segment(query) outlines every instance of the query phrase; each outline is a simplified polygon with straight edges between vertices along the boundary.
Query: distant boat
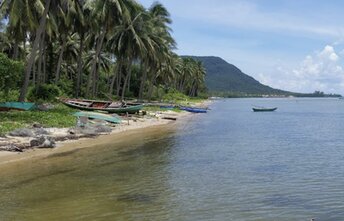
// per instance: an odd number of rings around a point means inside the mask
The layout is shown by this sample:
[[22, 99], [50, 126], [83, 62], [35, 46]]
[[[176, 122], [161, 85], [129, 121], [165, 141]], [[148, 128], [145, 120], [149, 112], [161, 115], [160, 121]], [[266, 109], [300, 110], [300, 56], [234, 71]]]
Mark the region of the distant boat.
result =
[[117, 124], [121, 123], [121, 119], [117, 116], [106, 114], [99, 113], [93, 112], [77, 112], [72, 115], [79, 117], [86, 117], [91, 119], [95, 119], [104, 120], [113, 123]]
[[182, 110], [194, 113], [207, 113], [207, 109], [205, 108], [188, 107], [182, 107], [184, 106], [180, 107], [180, 110]]
[[0, 111], [18, 110], [24, 111], [33, 110], [37, 107], [35, 103], [25, 102], [1, 102], [0, 105]]
[[66, 105], [72, 108], [89, 111], [105, 111], [109, 113], [131, 113], [131, 114], [139, 112], [143, 107], [143, 104], [133, 103], [116, 102], [110, 101], [89, 100], [83, 99], [76, 99], [60, 98], [60, 101]]
[[254, 112], [271, 112], [277, 110], [277, 107], [273, 108], [269, 108], [259, 107], [255, 107], [257, 108], [252, 108]]

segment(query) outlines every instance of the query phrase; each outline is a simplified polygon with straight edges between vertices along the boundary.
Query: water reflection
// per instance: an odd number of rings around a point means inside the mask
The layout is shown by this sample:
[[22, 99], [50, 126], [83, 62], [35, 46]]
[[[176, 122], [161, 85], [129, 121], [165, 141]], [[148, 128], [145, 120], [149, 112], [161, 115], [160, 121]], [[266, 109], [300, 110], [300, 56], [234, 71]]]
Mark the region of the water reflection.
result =
[[[314, 217], [318, 220], [341, 220], [344, 216], [343, 202], [344, 198], [343, 182], [344, 156], [342, 129], [344, 122], [344, 103], [336, 100], [301, 100], [296, 101], [285, 99], [235, 99], [213, 104], [211, 113], [205, 115], [195, 115], [193, 119], [171, 131], [158, 130], [146, 131], [121, 141], [116, 139], [106, 144], [83, 149], [77, 149], [61, 153], [55, 153], [38, 160], [27, 160], [10, 165], [2, 165], [0, 171], [0, 220], [178, 220], [263, 220], [272, 221], [309, 220]], [[251, 103], [263, 106], [279, 106], [279, 111], [274, 113], [256, 114], [250, 111]]]

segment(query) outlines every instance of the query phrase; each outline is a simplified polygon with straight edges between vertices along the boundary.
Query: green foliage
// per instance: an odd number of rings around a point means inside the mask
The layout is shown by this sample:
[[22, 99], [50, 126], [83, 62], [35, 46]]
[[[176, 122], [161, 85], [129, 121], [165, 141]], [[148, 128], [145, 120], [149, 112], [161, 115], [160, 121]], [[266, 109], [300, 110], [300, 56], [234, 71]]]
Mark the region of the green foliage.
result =
[[157, 112], [157, 111], [164, 112], [169, 111], [180, 112], [182, 111], [178, 108], [175, 108], [171, 109], [161, 108], [158, 106], [151, 106], [147, 107], [148, 106], [144, 107], [145, 112], [146, 111]]
[[60, 91], [59, 90], [59, 94], [58, 96], [62, 95], [67, 96], [72, 96], [74, 91], [74, 87], [73, 82], [68, 79], [69, 78], [63, 77], [58, 81], [57, 86], [59, 87], [57, 87]]
[[41, 124], [46, 127], [61, 127], [59, 128], [67, 127], [73, 127], [76, 123], [76, 118], [71, 114], [76, 111], [61, 104], [55, 106], [55, 108], [49, 111], [44, 112], [40, 111], [18, 111], [0, 112], [0, 120], [1, 118], [0, 127], [0, 134], [4, 134], [15, 129], [19, 128], [30, 127], [33, 123], [37, 123]]
[[0, 91], [0, 102], [15, 101], [18, 99], [19, 95], [19, 91], [17, 90], [9, 90], [8, 92]]
[[182, 93], [174, 89], [172, 90], [171, 90], [166, 94], [163, 96], [162, 100], [166, 102], [171, 102], [176, 103], [180, 101], [186, 101], [190, 98], [189, 97]]
[[222, 59], [218, 57], [191, 57], [202, 62], [207, 72], [206, 79], [206, 85], [210, 91], [225, 92], [231, 92], [228, 94], [275, 94], [277, 95], [290, 94], [291, 92], [284, 91], [272, 88], [268, 86], [262, 84], [253, 78], [249, 76], [244, 73], [234, 65], [228, 63]]
[[33, 101], [40, 103], [41, 102], [46, 101], [50, 102], [55, 100], [56, 98], [56, 97], [60, 96], [61, 92], [59, 88], [55, 85], [47, 84], [41, 84], [43, 85], [38, 85], [32, 88], [29, 93], [28, 100]]
[[9, 91], [12, 89], [18, 89], [21, 82], [22, 76], [23, 76], [24, 66], [22, 62], [15, 61], [8, 58], [5, 54], [1, 53], [0, 54], [0, 91], [4, 92], [4, 98], [7, 99], [9, 95]]
[[[105, 99], [116, 94], [120, 99], [137, 97], [149, 100], [153, 99], [160, 100], [164, 97], [168, 88], [175, 88], [182, 93], [191, 97], [196, 97], [205, 92], [205, 71], [202, 63], [191, 58], [183, 59], [173, 52], [177, 44], [173, 38], [170, 26], [172, 22], [168, 10], [158, 2], [147, 9], [137, 1], [106, 1], [102, 0], [82, 1], [70, 1], [66, 4], [61, 1], [52, 1], [50, 10], [44, 10], [48, 2], [36, 0], [36, 4], [32, 4], [28, 1], [17, 0], [15, 4], [3, 3], [2, 16], [7, 18], [1, 33], [7, 39], [0, 43], [0, 50], [12, 58], [21, 59], [24, 63], [9, 60], [5, 55], [0, 55], [0, 91], [13, 89], [21, 91], [21, 100], [28, 97], [32, 101], [38, 102], [51, 101], [58, 95], [69, 97], [80, 97], [96, 99]], [[187, 99], [179, 94], [166, 95], [167, 99]], [[44, 12], [49, 11], [48, 25], [44, 24], [45, 20], [40, 18]], [[23, 79], [23, 63], [30, 67]], [[59, 88], [60, 92], [49, 86], [43, 85], [53, 83]], [[30, 90], [26, 97], [29, 85], [41, 85]], [[31, 36], [29, 40], [32, 44], [28, 48], [26, 36]], [[42, 31], [42, 34], [36, 35], [37, 31]]]
[[202, 92], [198, 94], [197, 98], [204, 99], [208, 99], [209, 98], [209, 94], [205, 92]]

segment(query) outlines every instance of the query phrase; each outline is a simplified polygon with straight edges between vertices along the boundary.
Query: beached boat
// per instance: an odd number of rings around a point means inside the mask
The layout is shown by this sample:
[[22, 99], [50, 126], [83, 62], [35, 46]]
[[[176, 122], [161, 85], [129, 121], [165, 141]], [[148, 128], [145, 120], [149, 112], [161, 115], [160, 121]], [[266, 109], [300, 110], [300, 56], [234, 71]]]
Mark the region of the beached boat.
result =
[[25, 102], [1, 102], [0, 105], [0, 111], [18, 110], [24, 111], [33, 110], [37, 107], [35, 103]]
[[254, 112], [271, 112], [277, 110], [277, 107], [273, 108], [269, 108], [259, 107], [255, 107], [257, 108], [252, 108]]
[[60, 101], [66, 105], [67, 106], [81, 110], [92, 111], [105, 111], [109, 113], [129, 113], [131, 114], [139, 112], [143, 107], [143, 104], [133, 103], [118, 102], [108, 101], [88, 100], [84, 99], [70, 99], [60, 98]]
[[188, 107], [187, 107], [182, 106], [181, 105], [180, 110], [182, 110], [194, 113], [207, 113], [207, 109], [205, 108]]
[[92, 112], [77, 112], [73, 114], [73, 115], [77, 117], [86, 117], [90, 119], [97, 119], [102, 120], [113, 123], [117, 124], [121, 123], [121, 118], [115, 115], [111, 115], [107, 114]]

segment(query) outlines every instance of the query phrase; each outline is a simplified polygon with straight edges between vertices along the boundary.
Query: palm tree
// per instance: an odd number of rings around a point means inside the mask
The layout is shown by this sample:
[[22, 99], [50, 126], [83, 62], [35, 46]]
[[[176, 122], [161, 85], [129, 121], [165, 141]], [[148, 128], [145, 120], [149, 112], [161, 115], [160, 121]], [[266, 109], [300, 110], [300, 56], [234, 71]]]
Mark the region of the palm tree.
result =
[[55, 74], [55, 84], [58, 83], [60, 76], [61, 67], [63, 59], [64, 52], [66, 47], [70, 30], [71, 21], [69, 20], [70, 16], [68, 15], [70, 10], [68, 2], [63, 2], [63, 4], [57, 4], [54, 11], [50, 14], [55, 17], [56, 26], [57, 26], [56, 34], [56, 38], [57, 38], [59, 43], [58, 52], [59, 53]]
[[51, 0], [46, 0], [44, 10], [39, 23], [39, 26], [36, 31], [35, 35], [35, 39], [33, 45], [26, 67], [25, 71], [24, 82], [22, 88], [20, 92], [19, 101], [23, 102], [25, 99], [28, 88], [32, 69], [35, 59], [39, 44], [41, 40], [42, 33], [44, 32], [48, 13], [50, 8]]
[[44, 6], [40, 0], [27, 1], [19, 0], [3, 0], [0, 4], [0, 13], [6, 18], [8, 18], [8, 23], [6, 28], [6, 32], [13, 45], [11, 56], [14, 59], [18, 59], [19, 53], [19, 43], [25, 43], [27, 31], [33, 32], [38, 27], [39, 23], [39, 17], [43, 14]]
[[76, 12], [72, 14], [74, 19], [74, 30], [79, 36], [79, 46], [77, 62], [77, 71], [75, 87], [75, 96], [79, 98], [80, 92], [81, 80], [83, 68], [83, 59], [84, 45], [85, 37], [88, 31], [88, 27], [87, 19], [89, 19], [90, 12], [84, 8], [84, 1], [82, 0], [77, 0], [73, 1], [74, 5], [73, 4], [74, 12]]
[[[131, 17], [127, 20], [122, 22], [119, 26], [115, 28], [112, 40], [111, 41], [114, 49], [121, 66], [124, 65], [126, 74], [122, 88], [121, 99], [122, 100], [124, 99], [125, 93], [130, 80], [133, 61], [143, 57], [146, 55], [148, 50], [144, 42], [148, 38], [149, 38], [144, 27], [147, 15], [144, 8], [142, 6], [136, 5], [136, 7], [133, 7], [131, 11]], [[118, 80], [120, 81], [122, 77], [118, 76]], [[117, 88], [119, 90], [119, 84]]]
[[171, 23], [170, 15], [167, 10], [162, 4], [158, 3], [154, 3], [149, 9], [149, 13], [151, 18], [150, 21], [153, 28], [152, 30], [151, 37], [152, 41], [155, 42], [155, 46], [156, 48], [154, 53], [155, 59], [155, 65], [151, 66], [154, 68], [151, 71], [150, 83], [152, 84], [148, 92], [148, 99], [151, 100], [152, 95], [154, 87], [152, 86], [155, 84], [156, 80], [159, 75], [159, 69], [166, 65], [172, 54], [171, 50], [175, 48], [175, 42], [170, 33], [171, 31], [169, 26]]
[[[25, 60], [26, 65], [23, 86], [20, 92], [19, 100], [24, 101], [31, 78], [33, 83], [58, 83], [67, 94], [73, 94], [77, 97], [84, 95], [94, 97], [103, 92], [112, 94], [115, 88], [115, 93], [123, 100], [127, 91], [134, 92], [141, 101], [146, 93], [149, 101], [156, 89], [160, 91], [175, 88], [190, 96], [197, 96], [200, 90], [204, 90], [204, 70], [201, 63], [197, 63], [191, 59], [182, 59], [173, 52], [176, 44], [171, 35], [171, 21], [169, 13], [164, 6], [159, 3], [154, 3], [148, 10], [134, 0], [0, 0], [0, 19], [4, 18], [8, 21], [0, 29], [0, 50], [8, 54], [11, 58]], [[87, 79], [87, 84], [83, 79]]]
[[93, 21], [96, 21], [94, 27], [96, 39], [95, 48], [95, 56], [92, 63], [91, 70], [89, 77], [87, 89], [88, 95], [89, 93], [91, 81], [93, 82], [91, 97], [95, 95], [97, 69], [97, 65], [101, 51], [102, 51], [106, 36], [111, 29], [112, 29], [122, 21], [127, 19], [129, 16], [129, 8], [130, 8], [137, 3], [133, 0], [87, 0], [86, 3], [86, 8], [91, 9]]

